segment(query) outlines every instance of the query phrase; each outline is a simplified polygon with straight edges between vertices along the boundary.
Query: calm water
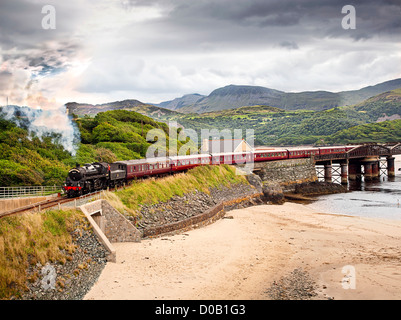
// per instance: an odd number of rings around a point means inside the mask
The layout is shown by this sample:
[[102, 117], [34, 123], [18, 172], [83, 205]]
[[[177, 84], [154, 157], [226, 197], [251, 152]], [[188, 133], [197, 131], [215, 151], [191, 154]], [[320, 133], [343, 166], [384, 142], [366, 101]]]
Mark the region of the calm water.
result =
[[[396, 177], [390, 181], [385, 177], [385, 181], [352, 183], [348, 186], [351, 192], [344, 194], [336, 194], [319, 197], [318, 201], [307, 205], [321, 212], [337, 214], [343, 214], [367, 217], [393, 219], [401, 220], [401, 171], [397, 171], [401, 166], [401, 157], [396, 155]], [[382, 175], [381, 180], [384, 180]]]

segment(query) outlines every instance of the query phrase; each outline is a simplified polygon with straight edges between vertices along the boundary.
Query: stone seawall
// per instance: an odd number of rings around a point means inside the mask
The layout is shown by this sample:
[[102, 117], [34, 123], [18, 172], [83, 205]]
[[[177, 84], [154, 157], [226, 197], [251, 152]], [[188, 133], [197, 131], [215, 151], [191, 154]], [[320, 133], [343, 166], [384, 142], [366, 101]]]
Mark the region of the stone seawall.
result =
[[217, 205], [223, 202], [231, 201], [253, 195], [261, 192], [261, 191], [248, 184], [236, 184], [229, 187], [211, 188], [208, 193], [197, 191], [185, 194], [182, 196], [175, 196], [168, 201], [150, 205], [143, 205], [141, 208], [139, 217], [134, 217], [128, 216], [128, 219], [142, 232], [147, 229], [168, 225], [186, 220], [190, 218], [206, 212]]
[[282, 187], [284, 192], [292, 192], [295, 190], [295, 186], [304, 183], [317, 181], [317, 177], [314, 163], [312, 159], [287, 159], [289, 160], [284, 160], [259, 163], [255, 163], [255, 173], [260, 176], [262, 182], [267, 182], [271, 184], [278, 184]]
[[159, 236], [168, 234], [172, 234], [176, 232], [184, 232], [193, 229], [202, 227], [212, 223], [223, 217], [228, 210], [232, 210], [239, 207], [245, 207], [261, 203], [260, 199], [262, 195], [261, 193], [257, 193], [252, 195], [228, 201], [223, 201], [211, 208], [202, 213], [183, 220], [177, 222], [159, 226], [145, 229], [143, 231], [143, 238], [151, 238]]

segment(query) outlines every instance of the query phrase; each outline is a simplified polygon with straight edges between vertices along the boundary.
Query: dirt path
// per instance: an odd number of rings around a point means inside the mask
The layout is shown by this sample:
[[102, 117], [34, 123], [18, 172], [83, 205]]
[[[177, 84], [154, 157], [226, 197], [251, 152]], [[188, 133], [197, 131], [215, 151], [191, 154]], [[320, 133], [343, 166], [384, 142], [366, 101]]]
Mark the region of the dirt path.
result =
[[[308, 272], [317, 285], [317, 299], [333, 298], [338, 299], [401, 299], [401, 221], [393, 221], [322, 214], [316, 213], [302, 204], [286, 203], [281, 206], [270, 206], [266, 205], [231, 211], [226, 214], [234, 219], [222, 219], [206, 227], [178, 235], [148, 240], [144, 240], [140, 243], [119, 243], [114, 245], [117, 251], [117, 263], [108, 263], [98, 281], [84, 299], [268, 299], [266, 292], [273, 282], [299, 268]], [[349, 280], [345, 283], [341, 283], [345, 279]]]

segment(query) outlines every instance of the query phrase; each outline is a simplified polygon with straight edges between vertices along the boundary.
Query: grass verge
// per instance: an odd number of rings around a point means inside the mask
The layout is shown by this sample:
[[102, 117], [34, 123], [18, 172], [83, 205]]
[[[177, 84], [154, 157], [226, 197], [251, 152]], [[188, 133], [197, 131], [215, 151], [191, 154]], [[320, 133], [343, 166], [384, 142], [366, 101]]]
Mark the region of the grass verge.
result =
[[18, 298], [26, 288], [27, 277], [26, 272], [29, 264], [33, 265], [39, 262], [44, 265], [49, 261], [53, 262], [57, 261], [64, 264], [68, 255], [71, 255], [75, 249], [70, 232], [74, 230], [74, 226], [77, 221], [84, 222], [84, 217], [81, 211], [75, 210], [50, 210], [46, 212], [7, 217], [0, 219], [0, 299], [8, 299], [14, 296]]
[[139, 205], [148, 205], [167, 201], [175, 196], [182, 196], [186, 193], [190, 193], [196, 190], [207, 193], [209, 193], [211, 188], [216, 188], [225, 187], [233, 185], [247, 183], [245, 177], [241, 175], [236, 175], [236, 171], [235, 167], [227, 165], [221, 165], [219, 166], [200, 166], [192, 169], [187, 172], [159, 179], [149, 179], [142, 181], [137, 181], [125, 189], [114, 193], [106, 193], [106, 199], [110, 201], [113, 206], [121, 212], [130, 215], [136, 215], [139, 210]]

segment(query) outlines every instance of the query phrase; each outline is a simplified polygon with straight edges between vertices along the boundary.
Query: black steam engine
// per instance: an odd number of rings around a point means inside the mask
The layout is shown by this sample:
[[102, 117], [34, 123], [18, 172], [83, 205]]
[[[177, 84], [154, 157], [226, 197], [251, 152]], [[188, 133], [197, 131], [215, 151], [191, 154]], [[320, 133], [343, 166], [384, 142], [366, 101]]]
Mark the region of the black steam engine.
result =
[[69, 197], [74, 197], [104, 189], [108, 187], [113, 187], [117, 185], [121, 185], [125, 180], [126, 173], [120, 164], [110, 164], [102, 162], [96, 162], [91, 164], [86, 164], [82, 167], [78, 165], [69, 171], [64, 187], [64, 189]]

